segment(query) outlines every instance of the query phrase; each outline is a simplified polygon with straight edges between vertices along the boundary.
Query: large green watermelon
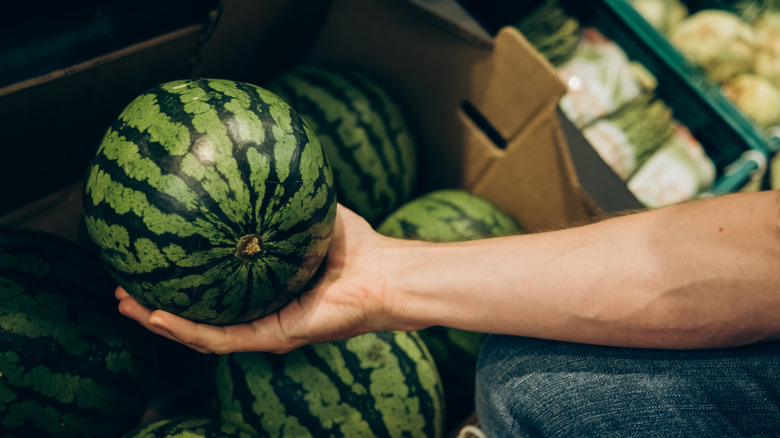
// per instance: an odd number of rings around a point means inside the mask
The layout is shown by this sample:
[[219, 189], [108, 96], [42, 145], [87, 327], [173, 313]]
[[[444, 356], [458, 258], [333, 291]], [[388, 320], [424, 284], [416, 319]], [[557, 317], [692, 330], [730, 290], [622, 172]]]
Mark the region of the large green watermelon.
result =
[[[522, 228], [515, 218], [494, 203], [467, 191], [458, 189], [431, 191], [405, 204], [385, 219], [376, 229], [379, 233], [390, 237], [438, 242], [455, 242], [517, 234], [522, 232]], [[486, 334], [447, 327], [435, 326], [419, 331], [420, 335], [428, 347], [440, 372], [450, 413], [448, 428], [458, 425], [454, 421], [462, 420], [473, 408], [473, 396], [477, 358]]]
[[213, 79], [172, 81], [155, 87], [133, 100], [108, 129], [89, 167], [85, 185], [84, 206], [87, 231], [113, 277], [127, 292], [147, 307], [164, 309], [192, 320], [220, 325], [252, 320], [279, 309], [299, 294], [327, 254], [337, 205], [332, 173], [316, 136], [287, 104], [266, 89], [245, 83]]
[[344, 65], [326, 64], [305, 64], [287, 71], [269, 83], [268, 88], [290, 103], [312, 128], [319, 138], [333, 168], [339, 201], [375, 225], [412, 196], [417, 179], [417, 146], [411, 127], [400, 105], [387, 89], [362, 72]]
[[444, 408], [441, 381], [427, 349], [415, 332], [380, 332], [362, 335], [347, 340], [314, 344], [280, 355], [265, 353], [235, 353], [221, 357], [217, 370], [218, 405], [222, 418], [262, 437], [439, 437], [443, 434]]
[[254, 438], [254, 435], [240, 429], [233, 425], [222, 422], [218, 419], [202, 417], [179, 417], [160, 420], [147, 425], [141, 426], [126, 434], [121, 438]]
[[116, 301], [112, 295], [114, 284], [93, 252], [54, 234], [5, 226], [0, 228], [0, 436], [5, 438], [18, 437], [117, 437], [137, 425], [145, 411], [155, 385], [156, 371], [155, 350], [147, 346], [151, 333], [116, 312]]

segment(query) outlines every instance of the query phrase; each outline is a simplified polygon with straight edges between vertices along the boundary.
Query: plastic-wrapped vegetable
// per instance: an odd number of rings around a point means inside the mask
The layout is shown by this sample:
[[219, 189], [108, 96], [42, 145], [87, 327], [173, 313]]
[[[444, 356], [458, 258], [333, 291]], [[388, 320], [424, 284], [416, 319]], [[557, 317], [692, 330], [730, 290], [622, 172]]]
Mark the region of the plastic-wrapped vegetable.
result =
[[761, 15], [754, 25], [757, 33], [757, 48], [754, 67], [755, 73], [767, 79], [776, 87], [780, 87], [780, 12], [776, 11], [770, 11]]
[[689, 14], [687, 6], [679, 0], [630, 0], [629, 3], [654, 27], [663, 33], [667, 32]]
[[764, 129], [780, 123], [780, 91], [767, 79], [752, 73], [743, 73], [730, 79], [723, 84], [722, 89], [723, 93], [743, 111], [747, 117], [754, 121], [757, 125]]
[[584, 136], [604, 160], [621, 179], [625, 180], [655, 152], [662, 144], [671, 138], [674, 128], [671, 109], [661, 100], [653, 99], [652, 95], [647, 94], [635, 99], [616, 112], [591, 124], [582, 130]]
[[723, 83], [728, 79], [737, 75], [751, 70], [754, 62], [757, 43], [757, 34], [753, 28], [734, 14], [724, 10], [707, 9], [691, 14], [673, 27], [669, 33], [669, 40], [684, 54], [704, 69], [712, 80], [718, 83]]
[[630, 60], [622, 48], [593, 28], [583, 28], [582, 37], [573, 57], [557, 69], [559, 75], [568, 87], [567, 92], [560, 101], [560, 108], [575, 125], [581, 128], [599, 118], [615, 111], [627, 103], [656, 86], [655, 78], [642, 66]]
[[716, 169], [710, 158], [706, 154], [701, 145], [684, 125], [675, 122], [674, 135], [651, 156], [636, 172], [629, 180], [627, 185], [629, 189], [641, 203], [648, 207], [654, 208], [686, 201], [691, 199], [711, 186], [715, 180]]

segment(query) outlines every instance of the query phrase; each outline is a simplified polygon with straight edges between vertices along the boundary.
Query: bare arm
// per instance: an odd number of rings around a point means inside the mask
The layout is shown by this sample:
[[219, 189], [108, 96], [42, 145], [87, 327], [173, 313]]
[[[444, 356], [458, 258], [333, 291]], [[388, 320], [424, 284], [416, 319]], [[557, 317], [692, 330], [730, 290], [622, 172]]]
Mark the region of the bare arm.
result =
[[780, 235], [778, 231], [779, 193], [764, 192], [724, 197], [611, 219], [596, 224], [554, 232], [441, 246], [423, 245], [411, 256], [402, 249], [385, 264], [404, 274], [391, 275], [390, 297], [399, 297], [393, 308], [399, 318], [409, 317], [410, 324], [426, 322], [485, 332], [502, 333], [610, 345], [674, 348], [694, 348], [738, 345], [777, 337], [780, 326]]
[[777, 338], [780, 327], [780, 199], [775, 191], [727, 196], [615, 218], [590, 225], [551, 232], [450, 244], [436, 244], [390, 239], [377, 235], [359, 218], [341, 206], [334, 240], [324, 281], [280, 312], [252, 323], [225, 327], [212, 327], [187, 321], [162, 311], [148, 312], [119, 289], [120, 310], [149, 328], [205, 352], [260, 350], [283, 352], [307, 343], [381, 330], [414, 330], [437, 324], [475, 331], [510, 334], [607, 345], [670, 348], [701, 348], [738, 345]]

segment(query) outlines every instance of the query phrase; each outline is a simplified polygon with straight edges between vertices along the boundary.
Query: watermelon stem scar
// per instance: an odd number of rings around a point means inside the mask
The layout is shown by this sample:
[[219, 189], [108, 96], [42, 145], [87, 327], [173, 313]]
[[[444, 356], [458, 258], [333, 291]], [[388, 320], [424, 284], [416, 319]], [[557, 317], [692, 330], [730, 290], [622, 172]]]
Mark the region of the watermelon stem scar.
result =
[[246, 263], [252, 263], [259, 255], [263, 253], [263, 249], [262, 242], [259, 236], [255, 235], [245, 235], [238, 242], [235, 255], [236, 257]]

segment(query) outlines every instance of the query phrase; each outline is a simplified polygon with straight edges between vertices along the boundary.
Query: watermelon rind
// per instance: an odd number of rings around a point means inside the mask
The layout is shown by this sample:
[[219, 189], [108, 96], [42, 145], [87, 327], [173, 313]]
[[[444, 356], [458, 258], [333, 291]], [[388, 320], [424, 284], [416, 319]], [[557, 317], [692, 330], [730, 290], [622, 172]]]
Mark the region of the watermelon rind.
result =
[[312, 344], [283, 355], [255, 352], [230, 354], [221, 357], [217, 369], [218, 407], [223, 419], [261, 437], [402, 437], [440, 437], [443, 433], [445, 410], [441, 381], [429, 351], [415, 332], [379, 332], [362, 335], [345, 340]]
[[316, 136], [292, 108], [268, 90], [245, 82], [205, 79], [172, 81], [156, 86], [134, 99], [107, 130], [87, 171], [83, 204], [87, 232], [114, 280], [143, 305], [155, 309], [164, 309], [194, 321], [220, 325], [250, 321], [277, 310], [300, 294], [314, 275], [329, 248], [337, 205], [332, 170]]
[[481, 196], [462, 189], [442, 189], [425, 193], [406, 203], [391, 213], [376, 229], [379, 233], [389, 237], [437, 242], [456, 242], [511, 235], [521, 233], [523, 229], [522, 225], [510, 214], [500, 206]]
[[305, 120], [319, 138], [333, 169], [339, 201], [374, 225], [411, 198], [415, 191], [418, 178], [418, 146], [412, 125], [400, 103], [386, 86], [364, 71], [345, 63], [319, 62], [298, 65], [282, 73], [268, 84], [268, 88], [288, 102]]
[[232, 425], [215, 418], [199, 417], [177, 417], [159, 420], [147, 425], [140, 426], [124, 435], [122, 438], [253, 438], [255, 436]]
[[5, 437], [99, 437], [118, 436], [138, 424], [154, 391], [157, 369], [156, 352], [149, 344], [151, 334], [136, 323], [118, 314], [113, 294], [114, 284], [93, 253], [73, 242], [48, 232], [3, 226], [0, 232], [0, 436]]

